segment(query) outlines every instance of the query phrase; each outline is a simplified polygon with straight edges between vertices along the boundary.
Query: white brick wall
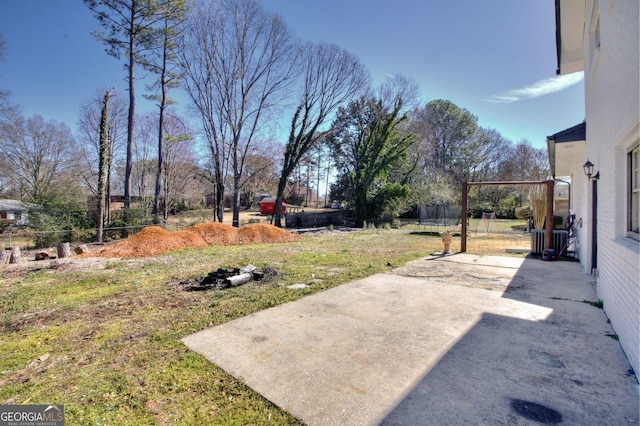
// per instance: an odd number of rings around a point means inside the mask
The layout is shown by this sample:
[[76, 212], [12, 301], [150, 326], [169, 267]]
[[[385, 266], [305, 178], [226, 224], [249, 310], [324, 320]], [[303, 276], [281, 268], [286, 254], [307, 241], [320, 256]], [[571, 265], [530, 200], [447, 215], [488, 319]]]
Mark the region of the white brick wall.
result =
[[[637, 0], [599, 0], [601, 48], [590, 58], [589, 43], [589, 32], [594, 0], [588, 0], [585, 31], [585, 106], [587, 126], [586, 154], [602, 175], [598, 183], [598, 274], [597, 287], [598, 295], [603, 301], [606, 312], [634, 369], [640, 373], [640, 253], [639, 242], [626, 238], [627, 174], [626, 155], [630, 148], [639, 143], [638, 124], [640, 115], [639, 58], [639, 4]], [[583, 215], [589, 219], [591, 202], [590, 187], [577, 182], [581, 187], [577, 191], [586, 190], [586, 198], [576, 203], [584, 208]], [[583, 248], [585, 257], [581, 258], [586, 268], [590, 269], [590, 247]], [[589, 230], [592, 223], [584, 221], [583, 229]]]

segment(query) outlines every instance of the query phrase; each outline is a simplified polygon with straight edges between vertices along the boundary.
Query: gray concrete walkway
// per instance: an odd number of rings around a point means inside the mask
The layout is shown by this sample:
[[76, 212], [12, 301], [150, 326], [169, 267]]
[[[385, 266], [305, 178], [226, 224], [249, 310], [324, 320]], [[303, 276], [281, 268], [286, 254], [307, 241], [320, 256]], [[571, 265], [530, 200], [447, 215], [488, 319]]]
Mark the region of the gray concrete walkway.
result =
[[458, 254], [442, 257], [430, 257], [409, 263], [389, 273], [378, 274], [282, 305], [185, 337], [184, 343], [308, 425], [518, 425], [533, 424], [638, 425], [638, 384], [602, 310], [583, 301], [596, 301], [591, 280], [577, 263]]

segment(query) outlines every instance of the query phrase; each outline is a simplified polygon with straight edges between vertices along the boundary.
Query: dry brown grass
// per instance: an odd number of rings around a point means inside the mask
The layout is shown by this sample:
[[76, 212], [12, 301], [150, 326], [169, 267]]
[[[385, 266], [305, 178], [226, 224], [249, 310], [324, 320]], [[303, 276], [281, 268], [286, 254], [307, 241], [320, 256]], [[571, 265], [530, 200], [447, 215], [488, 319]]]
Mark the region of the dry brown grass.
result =
[[[472, 233], [467, 238], [467, 252], [470, 253], [484, 255], [505, 255], [506, 248], [530, 248], [530, 235], [521, 233], [490, 233], [486, 234], [476, 233]], [[452, 246], [452, 250], [459, 251], [461, 242], [460, 237], [455, 237]]]
[[[64, 402], [68, 424], [145, 425], [149, 424], [300, 425], [298, 421], [201, 356], [187, 349], [179, 340], [185, 335], [377, 273], [388, 271], [405, 263], [443, 250], [439, 236], [423, 235], [410, 227], [396, 229], [360, 230], [349, 232], [310, 233], [287, 244], [240, 244], [169, 253], [154, 257], [118, 259], [72, 257], [63, 263], [43, 261], [0, 266], [0, 310], [2, 314], [0, 332], [0, 404]], [[204, 236], [215, 237], [215, 231], [252, 234], [255, 241], [265, 233], [286, 231], [254, 226], [236, 231], [216, 225], [176, 234], [157, 227], [149, 227], [129, 239], [116, 243], [122, 249], [173, 249], [186, 242], [200, 241], [209, 244]], [[206, 292], [184, 292], [178, 284], [183, 279], [201, 276], [217, 268], [241, 267], [248, 264], [276, 269], [279, 278], [267, 283], [253, 283], [227, 290]], [[512, 245], [513, 235], [497, 234], [493, 236], [472, 236], [468, 241], [469, 253], [500, 254], [499, 247]], [[287, 285], [308, 282], [307, 289], [291, 291]], [[460, 236], [455, 236], [453, 250], [459, 250]]]

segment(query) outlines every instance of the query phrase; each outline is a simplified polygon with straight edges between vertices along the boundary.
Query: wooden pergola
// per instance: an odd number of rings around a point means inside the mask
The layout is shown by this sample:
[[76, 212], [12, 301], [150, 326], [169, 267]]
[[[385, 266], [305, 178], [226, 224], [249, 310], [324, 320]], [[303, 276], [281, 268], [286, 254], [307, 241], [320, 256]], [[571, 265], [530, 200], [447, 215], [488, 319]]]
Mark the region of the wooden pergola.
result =
[[468, 190], [469, 186], [513, 185], [546, 185], [546, 215], [545, 238], [544, 249], [553, 249], [553, 214], [554, 192], [554, 180], [547, 180], [545, 181], [506, 181], [484, 182], [462, 182], [462, 208], [461, 217], [462, 221], [461, 240], [461, 252], [466, 252], [467, 232], [468, 200]]

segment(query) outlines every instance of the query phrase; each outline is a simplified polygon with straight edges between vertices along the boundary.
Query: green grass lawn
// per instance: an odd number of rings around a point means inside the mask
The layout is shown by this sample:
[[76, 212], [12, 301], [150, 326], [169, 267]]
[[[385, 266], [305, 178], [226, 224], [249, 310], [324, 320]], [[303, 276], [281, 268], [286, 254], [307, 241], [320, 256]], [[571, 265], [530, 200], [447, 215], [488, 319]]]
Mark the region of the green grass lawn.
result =
[[[114, 260], [95, 270], [44, 263], [42, 269], [4, 271], [0, 287], [1, 342], [0, 347], [0, 404], [64, 404], [67, 425], [137, 425], [160, 424], [275, 425], [298, 424], [296, 420], [202, 357], [188, 350], [180, 341], [182, 336], [366, 276], [391, 269], [404, 263], [442, 249], [440, 238], [413, 234], [411, 226], [397, 230], [372, 230], [321, 236], [306, 236], [300, 241], [283, 244], [263, 244], [183, 250], [152, 258]], [[218, 268], [242, 267], [247, 264], [276, 269], [278, 276], [268, 283], [252, 283], [232, 289], [201, 292], [185, 292], [180, 289], [179, 281], [205, 274]], [[282, 286], [296, 283], [311, 283], [305, 290], [292, 290]], [[312, 278], [323, 280], [312, 283]]]

